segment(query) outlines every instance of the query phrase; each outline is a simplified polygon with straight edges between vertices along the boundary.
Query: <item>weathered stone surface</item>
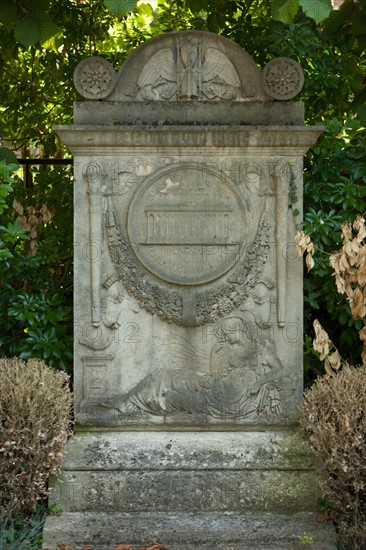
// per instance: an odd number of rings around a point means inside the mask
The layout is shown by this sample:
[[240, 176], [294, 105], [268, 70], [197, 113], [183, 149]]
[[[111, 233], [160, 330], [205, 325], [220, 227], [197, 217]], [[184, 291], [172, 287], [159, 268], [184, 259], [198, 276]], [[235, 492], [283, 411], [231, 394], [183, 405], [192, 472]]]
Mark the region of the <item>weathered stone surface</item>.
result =
[[[55, 126], [54, 129], [67, 144], [71, 152], [81, 157], [83, 161], [90, 158], [95, 160], [96, 154], [102, 150], [101, 160], [108, 156], [115, 164], [121, 157], [120, 162], [138, 163], [134, 170], [134, 175], [144, 175], [144, 169], [152, 153], [167, 164], [167, 155], [173, 159], [180, 158], [178, 152], [191, 158], [200, 159], [204, 153], [214, 158], [211, 162], [218, 163], [224, 170], [232, 156], [239, 155], [240, 160], [244, 155], [244, 169], [243, 178], [245, 183], [246, 171], [249, 159], [256, 168], [255, 172], [265, 174], [268, 169], [268, 156], [274, 162], [281, 159], [286, 163], [292, 160], [293, 164], [300, 161], [309, 148], [324, 130], [321, 126], [308, 127], [304, 126], [285, 127], [277, 125], [259, 127], [231, 125], [222, 126], [213, 124], [206, 127], [177, 125], [165, 126], [152, 125], [147, 127], [142, 125], [131, 126], [87, 125], [83, 124], [74, 127], [66, 126]], [[253, 192], [258, 193], [263, 178], [252, 178]], [[234, 178], [238, 178], [237, 168], [230, 170]], [[294, 169], [297, 177], [302, 175]], [[301, 189], [301, 181], [296, 180]]]
[[252, 432], [148, 432], [91, 432], [78, 433], [70, 440], [64, 462], [64, 471], [161, 470], [258, 470], [275, 469], [283, 471], [312, 470], [313, 456], [309, 448], [292, 430], [286, 431], [265, 430]]
[[[189, 31], [164, 35], [142, 45], [126, 61], [118, 73], [105, 60], [95, 57], [83, 60], [74, 73], [76, 87], [89, 101], [75, 104], [75, 126], [54, 128], [75, 157], [75, 322], [74, 386], [77, 435], [71, 440], [60, 480], [55, 483], [50, 499], [65, 510], [61, 517], [47, 520], [44, 544], [53, 550], [57, 542], [94, 545], [95, 549], [103, 550], [118, 542], [149, 543], [156, 534], [171, 550], [258, 549], [292, 548], [304, 531], [314, 535], [318, 550], [334, 549], [333, 536], [313, 523], [308, 512], [317, 510], [319, 493], [308, 450], [299, 442], [294, 430], [302, 397], [302, 261], [296, 254], [293, 240], [302, 211], [302, 158], [323, 129], [303, 126], [304, 105], [287, 103], [302, 87], [302, 70], [294, 60], [271, 60], [262, 74], [250, 56], [236, 44], [210, 33]], [[283, 516], [300, 510], [306, 515]]]
[[192, 101], [186, 102], [177, 109], [176, 103], [158, 101], [152, 102], [132, 101], [125, 104], [123, 110], [119, 101], [109, 102], [99, 102], [97, 110], [94, 102], [74, 102], [74, 123], [78, 125], [102, 124], [115, 125], [129, 125], [136, 126], [149, 124], [158, 126], [191, 125], [224, 125], [267, 126], [276, 125], [293, 126], [303, 124], [304, 116], [304, 104], [299, 102], [295, 103], [286, 102], [248, 103], [232, 102], [229, 109], [221, 103], [215, 102], [196, 102]]
[[304, 534], [312, 537], [313, 543], [308, 547], [313, 550], [336, 550], [335, 534], [331, 524], [320, 524], [313, 515], [308, 513], [280, 514], [272, 515], [264, 511], [260, 514], [250, 514], [242, 515], [222, 512], [201, 514], [185, 512], [175, 513], [149, 513], [109, 514], [104, 512], [94, 513], [66, 513], [59, 517], [50, 518], [46, 527], [46, 542], [44, 548], [55, 549], [57, 542], [72, 541], [76, 546], [76, 550], [81, 550], [83, 545], [90, 544], [96, 550], [111, 550], [114, 544], [128, 543], [136, 545], [150, 544], [153, 539], [165, 544], [168, 550], [302, 550], [308, 546], [299, 543]]
[[295, 510], [300, 511], [313, 511], [320, 496], [315, 472], [287, 472], [262, 470], [258, 472], [220, 471], [216, 470], [202, 471], [141, 471], [130, 472], [64, 472], [59, 481], [59, 488], [51, 500], [58, 504], [63, 511], [78, 512], [97, 512], [101, 510], [113, 512], [145, 512], [149, 508], [157, 512], [185, 511], [200, 512], [226, 511], [243, 513], [267, 511], [274, 513], [291, 513]]
[[[301, 210], [301, 154], [320, 129], [292, 128], [293, 146], [284, 128], [230, 128], [223, 132], [213, 127], [184, 130], [180, 127], [156, 129], [84, 128], [58, 130], [79, 159], [75, 168], [75, 199], [79, 212], [75, 226], [76, 258], [75, 365], [75, 398], [78, 423], [89, 425], [156, 429], [162, 426], [190, 429], [208, 429], [219, 426], [287, 424], [295, 422], [302, 395], [302, 344], [301, 259], [297, 257], [292, 239], [295, 232], [294, 210], [288, 209], [289, 201], [296, 199], [295, 207]], [[290, 179], [296, 188], [297, 197], [290, 197]], [[91, 156], [97, 150], [103, 150], [103, 157], [96, 160]], [[197, 148], [186, 147], [185, 138], [190, 138]], [[146, 147], [149, 152], [148, 158], [140, 152]], [[133, 151], [130, 140], [138, 144]]]
[[318, 507], [319, 491], [316, 477], [311, 467], [312, 456], [306, 445], [290, 432], [238, 433], [127, 433], [116, 433], [102, 434], [79, 433], [71, 441], [65, 458], [62, 477], [50, 497], [50, 502], [59, 504], [64, 511], [134, 511], [186, 511], [188, 502], [190, 511], [234, 511], [244, 513], [264, 510], [273, 512], [312, 511]]

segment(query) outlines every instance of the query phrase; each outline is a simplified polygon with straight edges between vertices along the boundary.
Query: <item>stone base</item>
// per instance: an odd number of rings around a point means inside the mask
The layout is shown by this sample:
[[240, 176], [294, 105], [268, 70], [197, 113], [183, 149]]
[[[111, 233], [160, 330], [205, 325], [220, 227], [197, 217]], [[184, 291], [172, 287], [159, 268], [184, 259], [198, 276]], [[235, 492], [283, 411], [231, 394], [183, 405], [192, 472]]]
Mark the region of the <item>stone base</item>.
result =
[[[318, 523], [312, 514], [306, 513], [290, 515], [252, 514], [241, 515], [229, 513], [209, 513], [203, 514], [181, 513], [157, 513], [153, 512], [122, 514], [101, 513], [66, 513], [48, 519], [46, 523], [44, 549], [54, 550], [59, 542], [67, 544], [72, 543], [75, 550], [81, 550], [83, 546], [92, 546], [93, 550], [112, 550], [115, 544], [148, 545], [155, 539], [166, 546], [167, 550], [303, 550], [307, 548], [313, 550], [336, 550], [335, 532], [332, 525]], [[312, 538], [313, 544], [304, 544], [305, 539], [304, 534]]]
[[327, 527], [317, 524], [311, 515], [319, 510], [319, 492], [317, 479], [312, 468], [312, 454], [292, 429], [275, 431], [237, 432], [92, 432], [79, 433], [70, 441], [61, 476], [54, 484], [50, 497], [50, 504], [57, 504], [63, 511], [61, 516], [48, 518], [44, 532], [45, 548], [54, 550], [59, 542], [74, 545], [78, 548], [90, 544], [94, 550], [111, 550], [116, 543], [149, 544], [155, 536], [171, 550], [247, 550], [251, 549], [272, 550], [276, 549], [293, 550], [303, 533], [312, 534], [315, 545], [310, 548], [322, 550], [334, 549], [334, 533]]

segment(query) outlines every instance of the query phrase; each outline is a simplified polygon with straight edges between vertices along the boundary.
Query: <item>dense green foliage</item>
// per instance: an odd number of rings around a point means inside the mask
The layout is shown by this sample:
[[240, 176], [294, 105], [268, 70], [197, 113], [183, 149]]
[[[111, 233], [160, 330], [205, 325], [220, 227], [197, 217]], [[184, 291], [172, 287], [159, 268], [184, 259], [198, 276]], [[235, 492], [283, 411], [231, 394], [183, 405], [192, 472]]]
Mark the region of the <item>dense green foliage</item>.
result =
[[[69, 124], [72, 120], [72, 101], [78, 97], [72, 83], [73, 71], [81, 59], [89, 55], [103, 55], [117, 69], [136, 46], [156, 34], [181, 29], [201, 29], [222, 34], [243, 46], [262, 69], [273, 56], [289, 56], [299, 61], [305, 72], [305, 86], [299, 99], [305, 102], [307, 124], [324, 124], [327, 129], [307, 156], [305, 166], [305, 212], [304, 227], [318, 248], [316, 267], [305, 279], [306, 297], [306, 367], [312, 378], [319, 367], [317, 359], [309, 349], [313, 317], [317, 317], [337, 343], [344, 358], [358, 360], [358, 337], [345, 300], [337, 294], [327, 257], [339, 245], [340, 225], [366, 210], [366, 165], [365, 154], [366, 92], [365, 88], [366, 48], [366, 1], [346, 0], [339, 11], [330, 11], [329, 0], [311, 3], [280, 0], [240, 0], [167, 0], [156, 5], [128, 0], [4, 0], [5, 7], [0, 14], [0, 58], [2, 85], [0, 89], [1, 135], [7, 146], [23, 156], [63, 157], [67, 153], [51, 129], [54, 124]], [[6, 251], [0, 278], [3, 284], [0, 296], [0, 354], [16, 353], [43, 358], [55, 365], [66, 369], [70, 358], [71, 266], [71, 178], [68, 168], [40, 169], [34, 170], [33, 184], [28, 188], [17, 174], [10, 183], [13, 191], [6, 187], [0, 190], [8, 209], [4, 211], [1, 238]], [[13, 198], [25, 209], [33, 206], [37, 211], [44, 203], [52, 214], [51, 220], [38, 226], [36, 252], [30, 249], [30, 237], [13, 224], [17, 215], [12, 207]]]
[[[68, 371], [72, 355], [71, 328], [71, 319], [72, 277], [71, 271], [72, 255], [72, 188], [70, 171], [64, 169], [45, 170], [41, 168], [33, 173], [35, 185], [26, 190], [22, 180], [10, 175], [17, 166], [5, 165], [4, 161], [0, 164], [7, 182], [6, 189], [9, 206], [2, 214], [3, 224], [0, 228], [1, 285], [0, 290], [0, 337], [1, 355], [6, 356], [19, 355], [24, 359], [31, 357], [45, 360], [52, 366]], [[30, 231], [23, 228], [14, 215], [12, 204], [17, 204], [18, 211], [24, 211], [22, 217], [25, 222], [32, 222]], [[52, 211], [52, 218], [46, 224], [40, 211], [40, 205], [47, 204], [47, 213]], [[36, 239], [30, 238], [36, 233]], [[32, 243], [35, 248], [31, 250]]]

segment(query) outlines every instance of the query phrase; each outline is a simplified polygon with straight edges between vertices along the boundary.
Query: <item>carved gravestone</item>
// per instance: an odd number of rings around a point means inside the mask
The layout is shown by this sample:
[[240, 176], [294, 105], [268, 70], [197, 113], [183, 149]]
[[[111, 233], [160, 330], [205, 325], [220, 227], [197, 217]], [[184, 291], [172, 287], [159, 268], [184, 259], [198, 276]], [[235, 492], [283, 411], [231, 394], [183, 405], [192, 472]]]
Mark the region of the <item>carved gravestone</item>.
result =
[[[63, 515], [47, 520], [44, 546], [54, 548], [58, 542], [89, 545], [104, 550], [118, 543], [146, 544], [156, 537], [173, 550], [225, 548], [235, 544], [237, 548], [274, 548], [273, 537], [284, 547], [304, 531], [316, 532], [322, 550], [330, 547], [321, 529], [309, 523], [309, 512], [316, 511], [318, 491], [309, 455], [297, 438], [295, 427], [302, 395], [302, 265], [292, 241], [301, 216], [302, 158], [321, 132], [321, 128], [303, 126], [303, 104], [288, 102], [301, 90], [304, 75], [296, 61], [284, 58], [273, 59], [261, 73], [247, 53], [231, 41], [206, 32], [186, 31], [159, 36], [138, 47], [117, 73], [107, 61], [96, 56], [83, 60], [75, 70], [75, 87], [87, 101], [74, 103], [74, 126], [55, 128], [75, 157], [75, 358], [74, 377], [76, 428], [65, 459], [61, 478], [55, 485], [50, 499], [62, 507]], [[288, 513], [297, 512], [296, 523], [288, 524]]]

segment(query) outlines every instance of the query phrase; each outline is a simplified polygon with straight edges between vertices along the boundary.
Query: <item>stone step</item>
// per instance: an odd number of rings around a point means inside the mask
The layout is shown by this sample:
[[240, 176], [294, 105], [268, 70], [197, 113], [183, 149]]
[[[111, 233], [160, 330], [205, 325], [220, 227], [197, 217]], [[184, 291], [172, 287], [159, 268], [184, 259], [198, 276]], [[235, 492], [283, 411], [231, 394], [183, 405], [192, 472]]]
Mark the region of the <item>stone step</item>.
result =
[[95, 513], [101, 511], [110, 513], [163, 512], [222, 513], [226, 512], [242, 514], [263, 512], [279, 514], [298, 512], [317, 512], [320, 496], [317, 478], [312, 466], [313, 457], [294, 431], [267, 431], [262, 433], [145, 433], [96, 433], [78, 434], [70, 441], [63, 466], [63, 474], [53, 486], [49, 503], [57, 505], [65, 512]]
[[332, 523], [319, 523], [313, 513], [297, 513], [292, 515], [262, 514], [208, 513], [112, 513], [68, 513], [48, 518], [44, 531], [44, 549], [56, 550], [58, 543], [72, 544], [75, 550], [81, 550], [83, 546], [89, 545], [95, 550], [112, 550], [116, 544], [128, 543], [135, 547], [139, 545], [150, 545], [154, 539], [165, 545], [167, 550], [333, 550], [337, 548], [335, 531]]

